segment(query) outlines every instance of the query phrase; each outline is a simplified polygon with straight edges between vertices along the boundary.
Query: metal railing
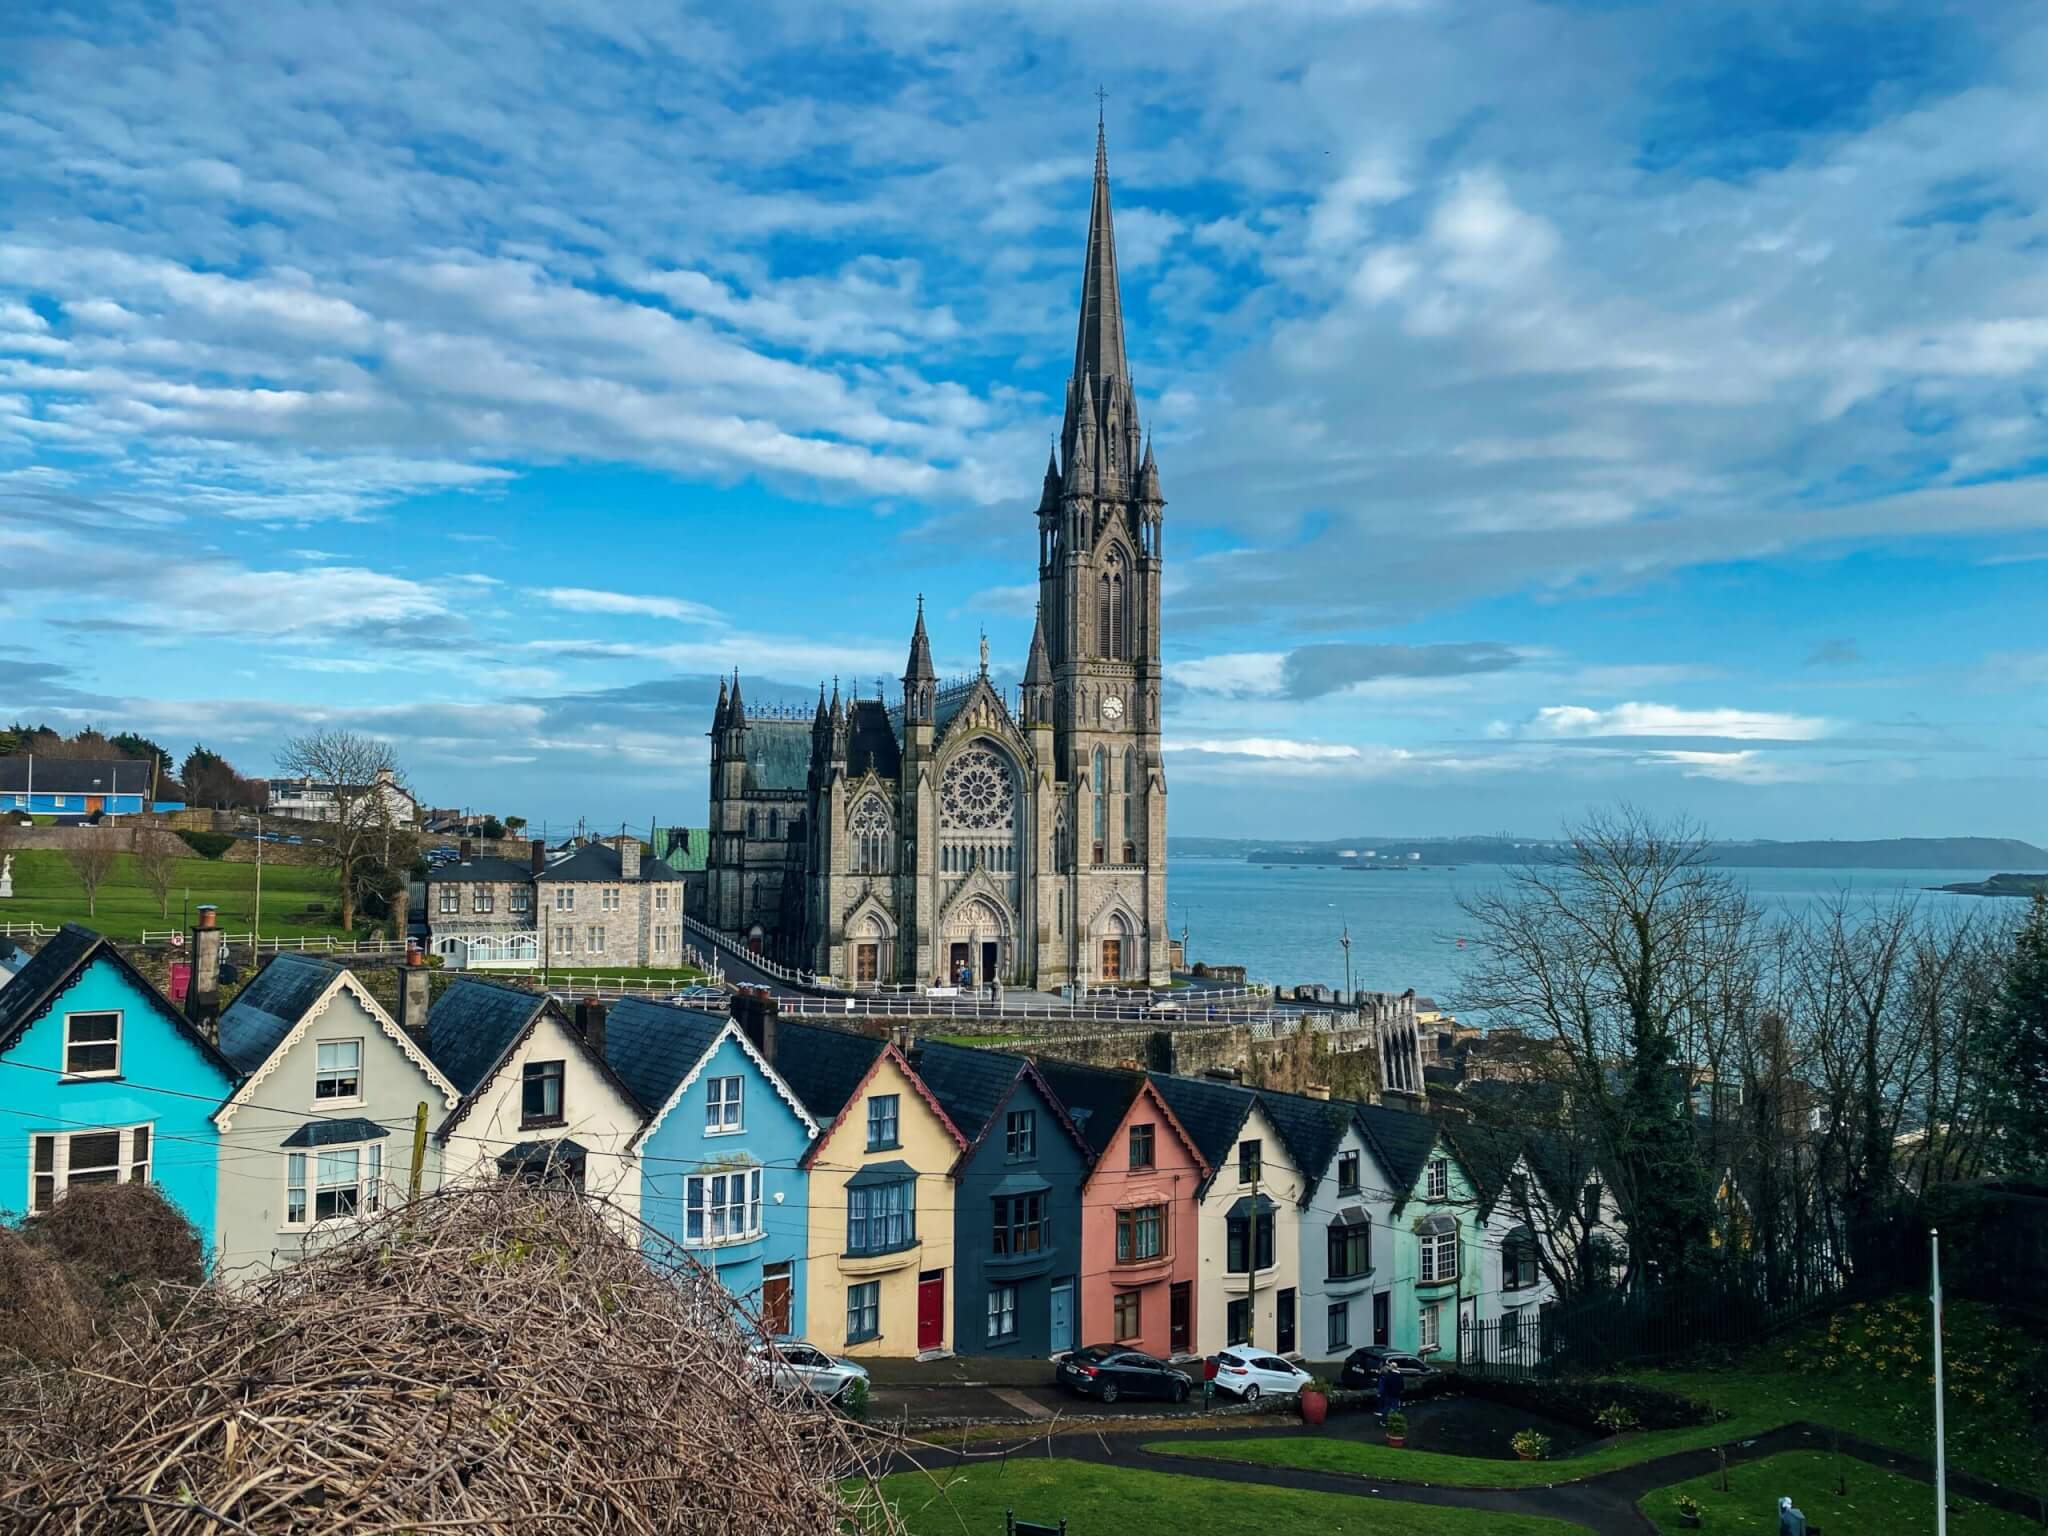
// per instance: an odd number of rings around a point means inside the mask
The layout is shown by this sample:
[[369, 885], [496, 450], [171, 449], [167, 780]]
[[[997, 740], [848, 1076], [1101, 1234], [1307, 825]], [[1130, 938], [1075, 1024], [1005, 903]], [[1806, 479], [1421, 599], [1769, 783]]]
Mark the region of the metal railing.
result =
[[[362, 955], [402, 955], [407, 947], [407, 941], [395, 939], [346, 939], [329, 936], [276, 937], [257, 939], [253, 932], [232, 933], [223, 931], [222, 942], [230, 948], [249, 948], [255, 952], [272, 954], [281, 952]], [[138, 941], [145, 946], [181, 943], [187, 936], [187, 930], [142, 931]]]
[[738, 939], [685, 914], [681, 921], [685, 930], [699, 937], [714, 947], [724, 951], [751, 967], [787, 985], [821, 993], [845, 995], [845, 990], [822, 980], [810, 973], [791, 968], [753, 951]]
[[1057, 1021], [1119, 1022], [1177, 1028], [1249, 1026], [1255, 1038], [1268, 1039], [1306, 1027], [1330, 1033], [1335, 1027], [1332, 1015], [1300, 1013], [1276, 1017], [1269, 1012], [1225, 1007], [1189, 1007], [1175, 1000], [1172, 1007], [1159, 1006], [1141, 996], [1124, 1002], [1106, 998], [1062, 999], [1024, 991], [1000, 996], [937, 996], [889, 993], [781, 998], [780, 1012], [794, 1016], [844, 1016], [978, 1019], [1026, 1025]]

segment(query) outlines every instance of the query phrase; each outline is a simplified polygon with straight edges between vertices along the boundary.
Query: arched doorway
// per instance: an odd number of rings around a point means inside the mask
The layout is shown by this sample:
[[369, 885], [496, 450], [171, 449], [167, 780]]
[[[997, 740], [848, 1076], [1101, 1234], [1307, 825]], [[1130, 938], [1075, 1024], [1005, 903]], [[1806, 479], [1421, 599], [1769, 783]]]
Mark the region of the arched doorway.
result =
[[884, 976], [892, 974], [891, 940], [892, 935], [886, 922], [878, 912], [870, 911], [855, 923], [848, 939], [852, 979], [857, 988], [878, 986]]
[[1143, 962], [1137, 952], [1136, 936], [1130, 923], [1120, 911], [1112, 911], [1103, 922], [1098, 934], [1098, 979], [1105, 984], [1121, 980], [1128, 974], [1137, 974]]
[[942, 935], [942, 950], [947, 962], [947, 982], [957, 984], [987, 984], [1011, 973], [1013, 965], [1010, 916], [986, 896], [976, 895], [957, 905], [947, 916]]

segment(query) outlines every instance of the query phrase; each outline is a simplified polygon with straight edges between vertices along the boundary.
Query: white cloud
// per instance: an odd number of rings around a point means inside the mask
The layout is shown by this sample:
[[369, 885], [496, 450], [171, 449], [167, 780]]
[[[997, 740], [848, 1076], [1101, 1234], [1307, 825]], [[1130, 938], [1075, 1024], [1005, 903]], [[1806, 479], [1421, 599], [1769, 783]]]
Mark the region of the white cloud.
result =
[[1711, 779], [1742, 784], [1760, 785], [1807, 781], [1819, 776], [1814, 765], [1789, 763], [1752, 749], [1725, 752], [1660, 750], [1648, 753], [1643, 760], [1651, 764], [1676, 766], [1682, 769], [1685, 777]]
[[564, 587], [535, 589], [533, 595], [555, 607], [575, 612], [641, 616], [704, 624], [722, 624], [725, 620], [717, 610], [694, 601], [667, 596], [626, 594], [594, 589]]
[[1578, 705], [1545, 706], [1521, 724], [1495, 723], [1493, 735], [1558, 740], [1615, 737], [1686, 737], [1797, 741], [1811, 741], [1828, 734], [1830, 722], [1818, 717], [1727, 708], [1689, 709], [1655, 703], [1629, 702], [1602, 709]]

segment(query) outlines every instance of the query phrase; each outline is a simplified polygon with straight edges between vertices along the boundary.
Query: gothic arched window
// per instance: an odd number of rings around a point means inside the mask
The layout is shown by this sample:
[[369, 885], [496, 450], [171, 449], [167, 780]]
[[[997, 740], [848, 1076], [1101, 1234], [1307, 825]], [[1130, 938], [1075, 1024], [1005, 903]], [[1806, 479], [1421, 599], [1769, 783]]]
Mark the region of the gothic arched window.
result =
[[942, 857], [956, 873], [971, 871], [977, 864], [994, 872], [1015, 869], [1014, 849], [1020, 826], [1015, 770], [1003, 755], [978, 742], [952, 758], [941, 774], [939, 788]]
[[1107, 754], [1099, 746], [1094, 753], [1092, 777], [1093, 797], [1093, 864], [1105, 863], [1108, 834], [1108, 775]]
[[889, 868], [889, 816], [879, 796], [870, 794], [860, 801], [849, 820], [849, 830], [853, 847], [853, 866], [856, 873], [869, 874], [887, 873]]
[[750, 808], [746, 814], [746, 836], [751, 839], [757, 836], [757, 812]]
[[1056, 813], [1053, 840], [1053, 868], [1058, 871], [1066, 871], [1072, 867], [1072, 836], [1064, 803], [1062, 803]]
[[1103, 656], [1121, 659], [1127, 655], [1127, 597], [1124, 565], [1120, 553], [1112, 551], [1098, 584], [1097, 621], [1099, 651]]
[[779, 811], [772, 809], [768, 812], [767, 821], [767, 835], [770, 840], [778, 839], [780, 818]]
[[1133, 865], [1137, 862], [1135, 845], [1133, 803], [1135, 787], [1134, 753], [1127, 748], [1122, 754], [1122, 792], [1120, 800], [1120, 835], [1123, 847], [1122, 862]]

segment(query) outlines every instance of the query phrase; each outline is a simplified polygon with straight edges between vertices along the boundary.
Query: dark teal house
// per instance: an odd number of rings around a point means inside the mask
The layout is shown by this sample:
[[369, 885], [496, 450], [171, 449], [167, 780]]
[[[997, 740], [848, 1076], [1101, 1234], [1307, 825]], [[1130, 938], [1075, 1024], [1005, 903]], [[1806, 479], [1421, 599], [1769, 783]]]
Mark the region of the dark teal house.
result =
[[931, 1042], [911, 1053], [913, 1067], [968, 1142], [955, 1164], [954, 1336], [956, 1353], [1044, 1357], [1076, 1347], [1081, 1257], [1081, 1194], [1092, 1153], [1034, 1064], [1024, 1057]]

